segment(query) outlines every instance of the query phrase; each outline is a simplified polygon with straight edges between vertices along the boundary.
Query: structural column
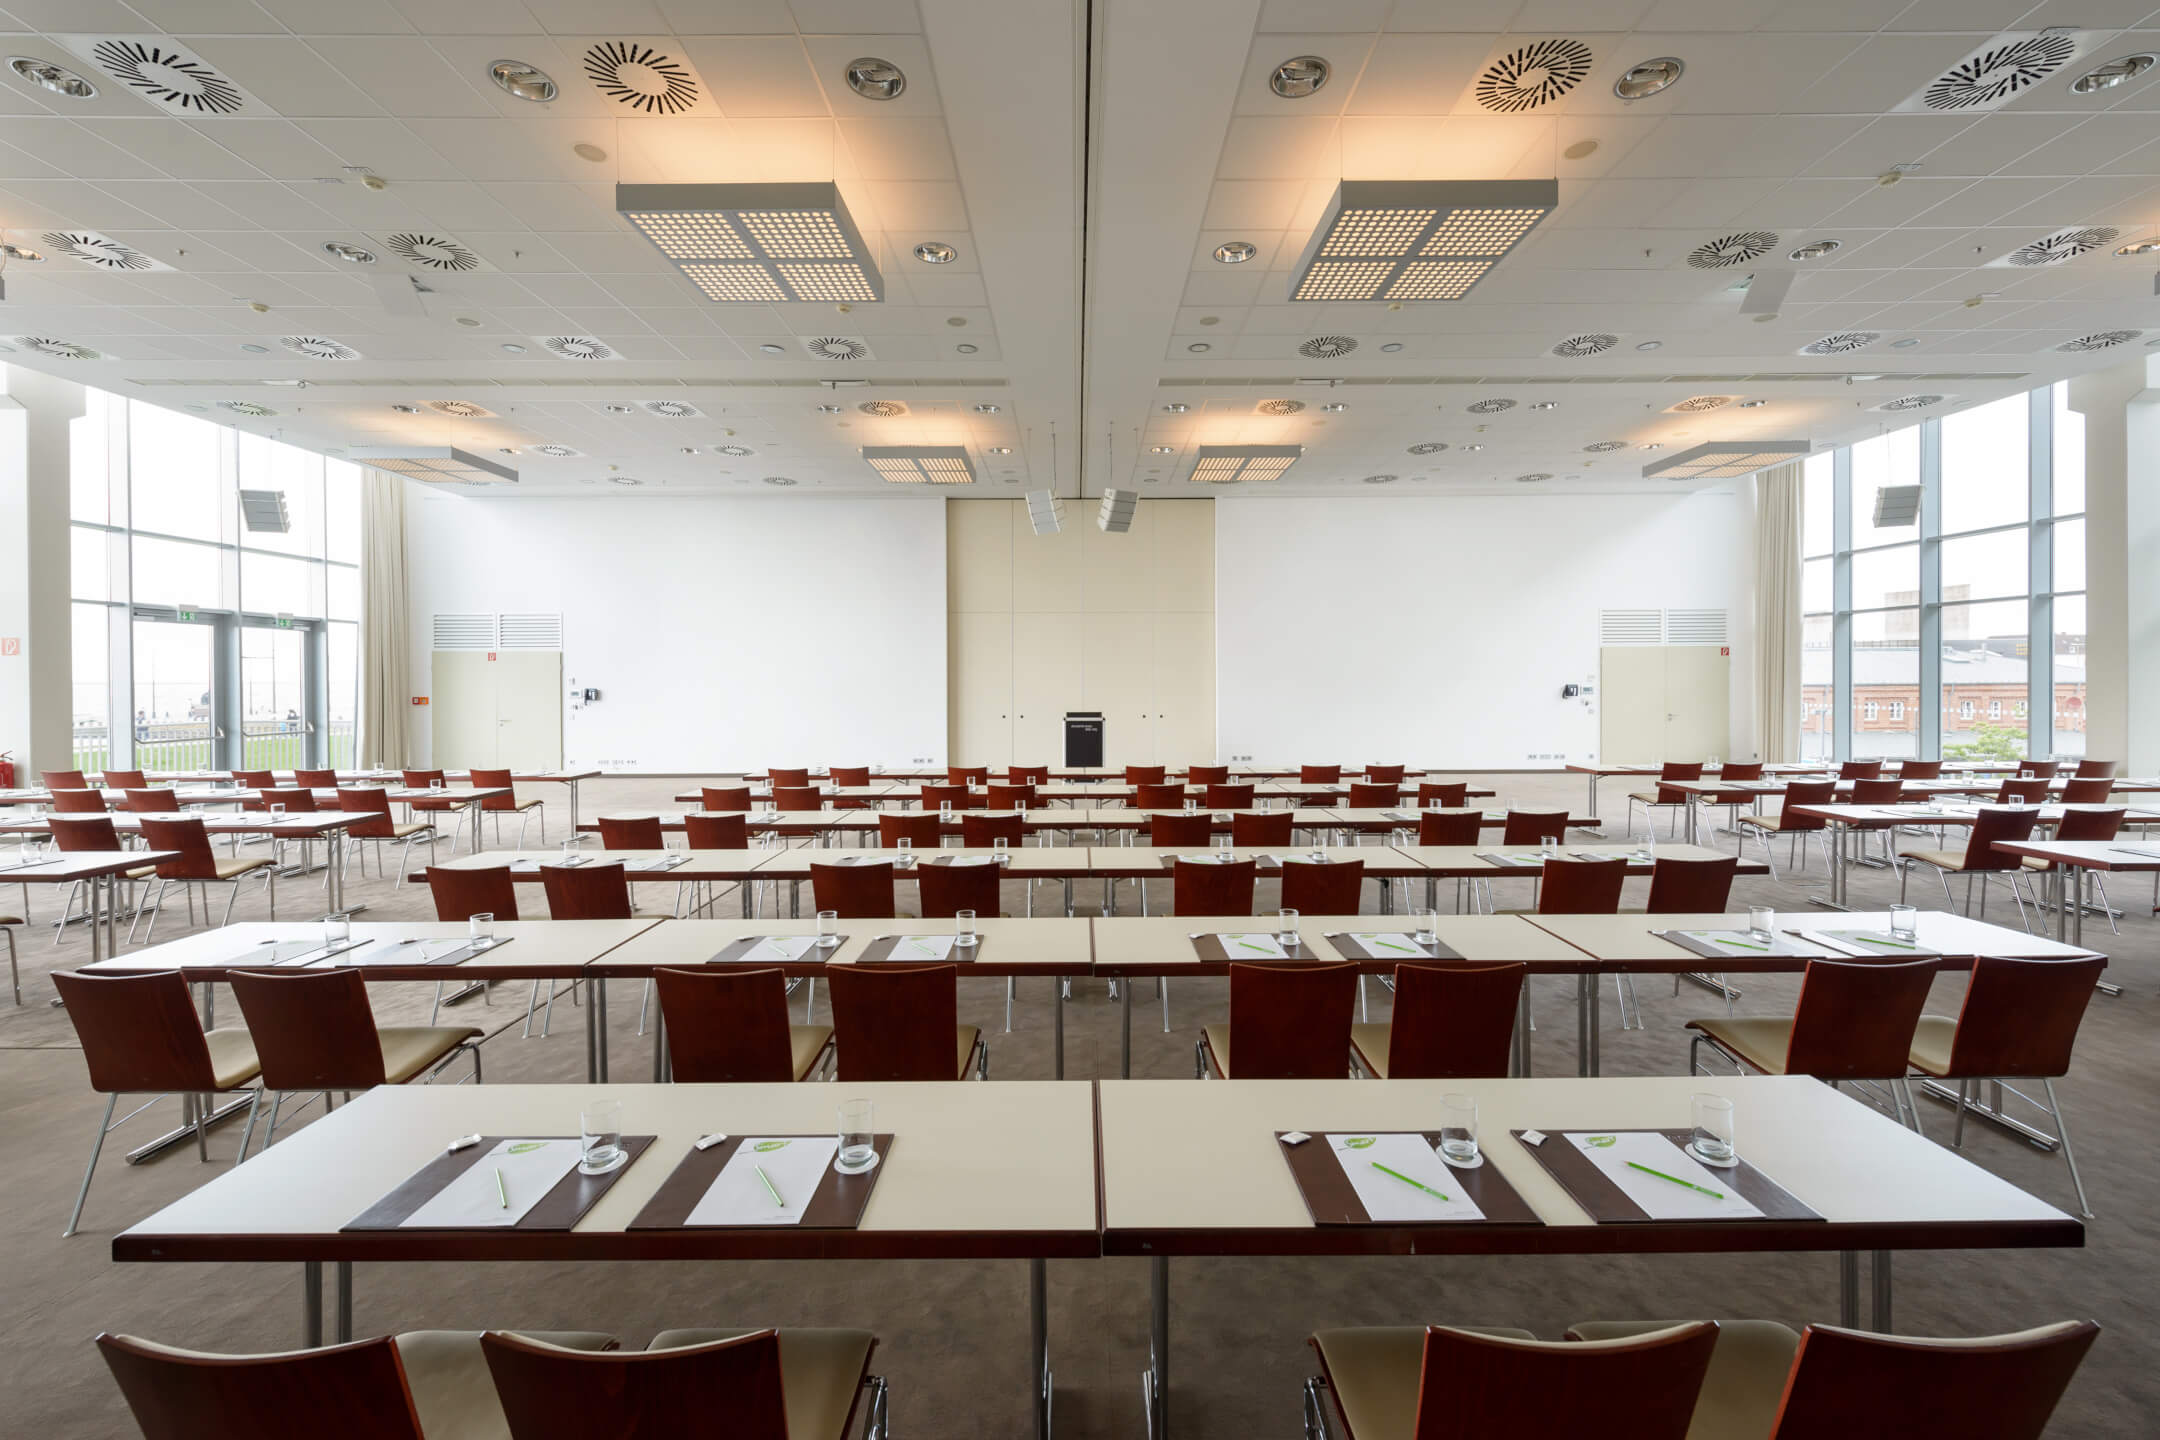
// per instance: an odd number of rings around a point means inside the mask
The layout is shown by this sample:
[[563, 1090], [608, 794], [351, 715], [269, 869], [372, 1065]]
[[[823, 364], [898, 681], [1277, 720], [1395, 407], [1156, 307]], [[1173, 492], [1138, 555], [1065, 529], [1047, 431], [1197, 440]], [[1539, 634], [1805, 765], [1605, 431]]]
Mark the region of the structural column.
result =
[[20, 773], [34, 783], [37, 770], [72, 767], [72, 654], [70, 598], [70, 423], [85, 413], [81, 386], [13, 366], [0, 365], [0, 751], [11, 752]]
[[2142, 356], [2133, 362], [2072, 380], [2067, 404], [2086, 419], [2087, 651], [2086, 754], [2120, 761], [2125, 775], [2149, 774], [2160, 768], [2160, 356]]

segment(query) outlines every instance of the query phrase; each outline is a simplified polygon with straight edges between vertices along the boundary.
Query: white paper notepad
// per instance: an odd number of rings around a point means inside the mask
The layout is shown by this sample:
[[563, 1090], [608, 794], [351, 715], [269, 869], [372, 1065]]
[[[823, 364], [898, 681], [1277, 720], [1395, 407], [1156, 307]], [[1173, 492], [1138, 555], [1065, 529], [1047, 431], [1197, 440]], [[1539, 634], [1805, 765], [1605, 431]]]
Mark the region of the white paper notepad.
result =
[[806, 1208], [837, 1154], [838, 1140], [834, 1137], [746, 1137], [683, 1223], [694, 1226], [791, 1225], [800, 1223]]
[[[1729, 1172], [1716, 1171], [1697, 1163], [1669, 1138], [1653, 1132], [1625, 1132], [1613, 1134], [1575, 1133], [1565, 1137], [1653, 1220], [1745, 1219], [1762, 1217], [1762, 1212], [1732, 1189]], [[1690, 1183], [1686, 1186], [1633, 1168], [1630, 1161]], [[1695, 1184], [1720, 1193], [1721, 1199], [1688, 1187]]]
[[1428, 958], [1424, 949], [1416, 944], [1408, 934], [1392, 933], [1353, 932], [1351, 937], [1370, 954], [1380, 957], [1396, 954], [1404, 954], [1417, 958]]
[[793, 963], [818, 947], [818, 936], [765, 936], [739, 958], [743, 962], [766, 963]]
[[503, 1140], [400, 1223], [400, 1228], [493, 1228], [514, 1226], [576, 1166], [582, 1154], [582, 1142], [575, 1139], [510, 1139]]
[[1289, 958], [1288, 953], [1272, 933], [1219, 933], [1215, 936], [1225, 954], [1233, 959], [1249, 957], [1253, 958], [1280, 959]]
[[955, 936], [949, 935], [920, 935], [909, 934], [896, 937], [887, 959], [897, 961], [942, 961], [950, 959]]
[[[1325, 1138], [1371, 1220], [1376, 1222], [1484, 1220], [1481, 1209], [1463, 1193], [1461, 1181], [1419, 1134], [1400, 1133], [1377, 1135], [1328, 1134]], [[1376, 1163], [1449, 1197], [1445, 1201], [1374, 1167]]]

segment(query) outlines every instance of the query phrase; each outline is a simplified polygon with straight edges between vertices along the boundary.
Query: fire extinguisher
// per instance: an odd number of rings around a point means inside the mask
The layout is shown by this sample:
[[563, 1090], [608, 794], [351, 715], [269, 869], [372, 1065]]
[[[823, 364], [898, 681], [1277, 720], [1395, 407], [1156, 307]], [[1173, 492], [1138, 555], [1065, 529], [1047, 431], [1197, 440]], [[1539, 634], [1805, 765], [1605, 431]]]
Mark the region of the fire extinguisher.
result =
[[16, 768], [11, 756], [11, 752], [0, 752], [0, 789], [10, 789], [15, 787]]

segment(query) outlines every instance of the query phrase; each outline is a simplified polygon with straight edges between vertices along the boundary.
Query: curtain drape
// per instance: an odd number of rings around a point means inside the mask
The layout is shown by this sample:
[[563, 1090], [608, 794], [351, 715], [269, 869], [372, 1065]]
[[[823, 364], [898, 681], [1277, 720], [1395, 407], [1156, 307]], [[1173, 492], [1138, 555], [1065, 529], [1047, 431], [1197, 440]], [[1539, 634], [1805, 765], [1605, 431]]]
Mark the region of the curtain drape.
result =
[[1801, 543], [1802, 465], [1793, 462], [1762, 472], [1757, 476], [1755, 728], [1758, 754], [1766, 763], [1800, 759], [1802, 614], [1801, 609]]
[[404, 514], [404, 479], [367, 468], [362, 479], [362, 534], [361, 717], [359, 751], [363, 766], [401, 768], [409, 762], [408, 711], [411, 693], [410, 636]]

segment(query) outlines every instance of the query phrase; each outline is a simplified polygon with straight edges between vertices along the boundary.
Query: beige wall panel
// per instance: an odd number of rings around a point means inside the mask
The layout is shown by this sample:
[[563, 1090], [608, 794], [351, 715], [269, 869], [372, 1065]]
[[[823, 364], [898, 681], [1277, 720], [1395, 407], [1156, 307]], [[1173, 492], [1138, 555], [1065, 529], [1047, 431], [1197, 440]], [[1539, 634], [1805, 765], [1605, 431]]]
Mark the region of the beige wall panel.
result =
[[1109, 613], [1077, 617], [1085, 648], [1084, 708], [1103, 712], [1105, 728], [1105, 764], [1156, 764], [1153, 643], [1151, 618], [1145, 614]]
[[1666, 741], [1664, 758], [1688, 761], [1729, 753], [1730, 660], [1717, 645], [1665, 646]]
[[950, 738], [949, 752], [956, 763], [1004, 766], [1013, 760], [1013, 615], [1007, 610], [986, 612], [960, 612], [949, 615], [948, 644]]
[[1088, 509], [1089, 521], [1079, 526], [1085, 565], [1083, 608], [1090, 613], [1147, 613], [1154, 608], [1154, 551], [1152, 507], [1144, 504], [1137, 508], [1130, 532], [1106, 533], [1092, 522], [1093, 508]]
[[1026, 532], [1025, 506], [1011, 501], [949, 501], [946, 506], [949, 612], [1010, 610], [1012, 600], [1012, 568], [1015, 512], [1022, 532]]
[[1669, 757], [1666, 752], [1665, 646], [1602, 646], [1600, 653], [1600, 762], [1611, 765], [1658, 763]]
[[[1143, 502], [1138, 512], [1148, 515], [1153, 545], [1153, 608], [1159, 612], [1210, 611], [1215, 610], [1215, 548], [1214, 503], [1208, 500]], [[1209, 670], [1213, 669], [1212, 647], [1209, 653]]]
[[490, 668], [494, 671], [496, 732], [493, 764], [515, 770], [554, 770], [563, 765], [563, 691], [562, 656], [560, 651], [500, 651]]
[[1157, 761], [1168, 764], [1210, 763], [1216, 756], [1215, 636], [1213, 612], [1164, 612], [1154, 616], [1153, 683]]
[[1033, 535], [1026, 517], [1024, 505], [1014, 501], [1012, 581], [1013, 609], [1017, 612], [1077, 612], [1083, 609], [1084, 575], [1083, 529], [1093, 528], [1079, 517], [1086, 510], [1085, 502], [1067, 500], [1065, 528], [1057, 534]]
[[[1023, 764], [1061, 764], [1063, 757], [1063, 716], [1066, 711], [1091, 708], [1083, 702], [1083, 664], [1076, 617], [1068, 613], [1015, 612], [1012, 623], [1013, 719], [1012, 759]], [[979, 763], [965, 757], [955, 757], [959, 763]]]
[[432, 754], [435, 765], [445, 768], [495, 765], [497, 720], [496, 683], [494, 670], [485, 652], [437, 651], [432, 653], [428, 714], [432, 732]]

